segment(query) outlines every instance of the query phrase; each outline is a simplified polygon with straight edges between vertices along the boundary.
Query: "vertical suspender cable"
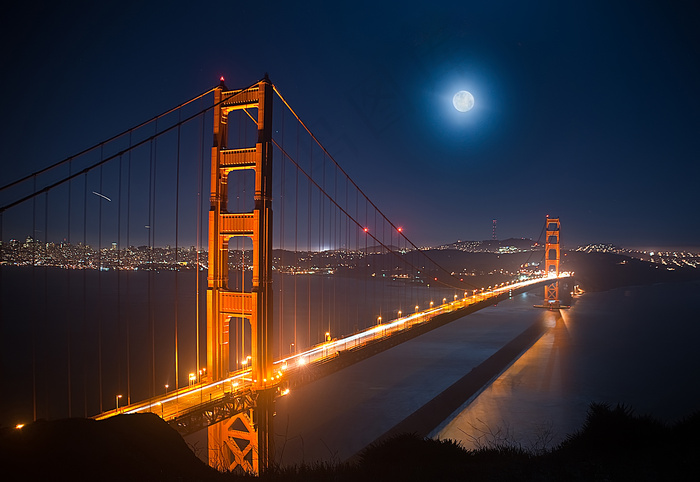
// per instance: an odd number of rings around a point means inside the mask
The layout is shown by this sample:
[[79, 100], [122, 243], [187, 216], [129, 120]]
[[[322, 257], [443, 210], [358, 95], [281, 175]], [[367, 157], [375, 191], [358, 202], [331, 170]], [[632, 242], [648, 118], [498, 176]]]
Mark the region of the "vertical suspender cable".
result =
[[[48, 306], [47, 302], [48, 290], [48, 267], [45, 259], [43, 263], [44, 267], [43, 271], [44, 283], [44, 291], [42, 311], [43, 315], [42, 318], [44, 326], [44, 333], [48, 332], [47, 320], [48, 318]], [[49, 194], [47, 190], [45, 193], [44, 220], [44, 241], [43, 246], [44, 258], [48, 255], [47, 251], [48, 237], [48, 196]], [[50, 409], [51, 405], [50, 392], [50, 377], [44, 372], [44, 378], [46, 390], [46, 396], [45, 400], [46, 406], [46, 415], [47, 419], [50, 419]], [[49, 350], [45, 343], [44, 350], [43, 348], [45, 371], [48, 369], [48, 363], [50, 359], [48, 355]]]
[[[121, 282], [122, 275], [121, 226], [122, 183], [123, 165], [123, 158], [121, 154], [119, 157], [119, 170], [117, 196], [117, 257], [115, 270], [117, 279], [117, 333], [116, 338], [120, 340], [122, 335], [121, 322], [122, 317]], [[117, 367], [117, 386], [119, 394], [123, 393], [122, 388], [122, 379], [121, 358], [118, 354], [116, 357]]]
[[[32, 318], [32, 380], [33, 402], [33, 418], [35, 422], [37, 419], [37, 399], [36, 376], [36, 337], [37, 339], [36, 320], [37, 304], [35, 301], [33, 308], [35, 314]], [[36, 281], [36, 213], [36, 198], [34, 198], [32, 202], [33, 219], [32, 224], [32, 283], [35, 294], [37, 290], [35, 285]], [[36, 191], [36, 175], [33, 177], [34, 191]]]
[[[322, 252], [324, 248], [325, 220], [325, 199], [319, 192], [319, 211], [318, 215], [319, 223], [319, 245], [318, 249], [319, 267], [321, 276], [320, 281], [320, 294], [319, 298], [321, 303], [319, 321], [319, 327], [324, 331], [330, 332], [330, 325], [324, 330], [325, 321], [324, 310], [324, 303], [325, 299], [324, 286], [325, 285], [323, 271], [325, 267], [321, 265], [323, 259]], [[325, 192], [325, 153], [321, 158], [321, 175], [322, 177], [321, 184]]]
[[[282, 358], [284, 343], [284, 311], [285, 307], [284, 300], [284, 276], [280, 270], [284, 247], [285, 232], [284, 231], [285, 223], [286, 185], [284, 156], [280, 154], [278, 162], [280, 166], [280, 182], [281, 186], [280, 195], [280, 217], [279, 252], [280, 254], [277, 268], [278, 278], [278, 283], [280, 284], [279, 309], [279, 325], [278, 329], [279, 335], [278, 358]], [[284, 149], [284, 115], [282, 115], [280, 128], [281, 134], [280, 144]]]
[[[350, 257], [353, 253], [350, 244], [350, 222], [349, 217], [345, 216], [346, 221], [344, 226], [345, 230], [345, 247], [347, 256], [348, 264], [347, 268], [349, 269]], [[347, 303], [349, 283], [349, 279], [345, 280], [346, 285], [343, 291], [344, 298], [343, 302], [345, 317], [346, 315], [345, 326], [345, 331], [348, 332], [350, 327], [349, 324], [349, 308]], [[345, 188], [345, 206], [348, 212], [350, 212], [349, 197], [347, 179], [346, 177]], [[349, 278], [350, 274], [348, 269], [347, 275]]]
[[202, 194], [204, 174], [203, 175], [204, 164], [203, 160], [204, 156], [204, 136], [205, 118], [203, 113], [200, 118], [199, 149], [197, 187], [196, 220], [197, 218], [196, 233], [196, 268], [195, 289], [196, 293], [195, 300], [195, 346], [196, 368], [198, 374], [200, 367], [200, 343], [199, 339], [200, 311], [200, 262], [202, 223], [201, 215], [203, 208], [203, 199]]
[[[381, 263], [380, 261], [383, 251], [380, 247], [375, 245], [373, 248], [373, 255], [374, 261], [373, 272], [376, 273], [372, 289], [371, 291], [372, 295], [372, 304], [375, 308], [374, 309], [377, 316], [381, 317], [381, 301], [377, 304], [377, 291], [378, 277], [382, 275], [379, 272], [381, 268]], [[374, 236], [380, 236], [377, 226], [377, 221], [376, 210], [374, 210]]]
[[[156, 246], [156, 208], [157, 204], [156, 200], [157, 182], [157, 162], [158, 122], [156, 119], [155, 124], [155, 136], [152, 142], [153, 149], [152, 166], [153, 171], [152, 180], [152, 216], [150, 224], [151, 242], [150, 248], [151, 256], [151, 267], [149, 271], [149, 294], [155, 289], [152, 286], [155, 282], [153, 270], [153, 258]], [[150, 330], [152, 365], [152, 396], [155, 396], [156, 378], [157, 374], [156, 369], [155, 336], [155, 309], [151, 304], [150, 317]], [[154, 300], [150, 299], [149, 302], [150, 305]]]
[[[102, 243], [102, 198], [98, 199], [98, 266], [98, 298], [100, 305], [102, 302]], [[103, 413], [103, 392], [102, 369], [102, 311], [101, 308], [98, 312], [98, 373], [99, 395], [99, 412]], [[103, 188], [103, 168], [100, 164], [100, 178], [99, 189], [101, 194]], [[103, 151], [101, 146], [100, 158], [103, 159]]]
[[[298, 265], [299, 257], [299, 169], [294, 169], [294, 264], [295, 270]], [[297, 275], [294, 273], [294, 349], [292, 352], [293, 355], [299, 348], [297, 334], [297, 280]], [[299, 159], [299, 124], [297, 121], [297, 133], [296, 137], [297, 145], [297, 159]]]
[[[150, 145], [148, 187], [148, 260], [149, 264], [148, 271], [148, 322], [151, 346], [151, 362], [150, 366], [151, 384], [151, 396], [154, 397], [156, 393], [156, 362], [153, 320], [153, 302], [151, 294], [152, 289], [153, 263], [153, 169], [153, 140], [151, 140]], [[156, 125], [156, 133], [159, 128]]]
[[[128, 161], [126, 204], [127, 211], [126, 218], [126, 248], [130, 253], [130, 204], [131, 182], [131, 156], [132, 134], [130, 130], [129, 135], [129, 140]], [[126, 339], [126, 351], [127, 405], [131, 404], [130, 364], [130, 320], [131, 310], [127, 308], [125, 337]], [[126, 288], [128, 294], [130, 290], [130, 273], [131, 269], [127, 269], [126, 276]]]
[[[312, 189], [312, 184], [308, 181], [307, 214], [307, 257], [308, 273], [311, 273], [312, 263], [311, 259], [312, 257], [311, 236], [312, 232], [312, 198], [313, 194]], [[316, 343], [311, 340], [311, 275], [307, 275], [308, 284], [307, 293], [308, 330], [308, 334], [307, 345], [311, 345]], [[313, 178], [313, 143], [310, 143], [309, 159], [310, 167], [310, 174], [312, 180]]]
[[[355, 248], [358, 253], [356, 264], [357, 268], [362, 268], [357, 270], [355, 277], [355, 293], [359, 294], [361, 287], [361, 283], [360, 278], [364, 269], [365, 259], [361, 252], [360, 241], [360, 230], [356, 227], [354, 227], [355, 235]], [[355, 218], [359, 220], [359, 197], [356, 190], [355, 193]], [[356, 309], [356, 314], [355, 318], [356, 322], [354, 332], [358, 331], [357, 324], [359, 321], [360, 314], [359, 307], [359, 303], [355, 303]]]
[[[83, 196], [83, 229], [82, 254], [81, 258], [83, 263], [82, 273], [83, 283], [83, 298], [82, 302], [83, 308], [83, 345], [85, 345], [88, 338], [87, 317], [87, 269], [90, 267], [86, 264], [88, 255], [87, 242], [87, 211], [88, 173], [86, 172], [84, 177]], [[84, 409], [84, 417], [87, 418], [88, 414], [87, 379], [87, 356], [86, 347], [83, 346], [83, 354], [82, 358], [83, 372], [83, 387]]]
[[181, 109], [178, 113], [179, 119], [177, 131], [177, 144], [176, 167], [176, 176], [175, 187], [176, 191], [175, 212], [175, 282], [174, 305], [175, 312], [174, 315], [174, 323], [175, 379], [175, 388], [179, 388], [178, 330], [178, 278], [179, 268], [178, 259], [179, 239], [178, 235], [179, 227], [179, 187], [180, 165], [180, 145], [181, 127], [180, 123], [181, 117]]
[[[298, 250], [298, 238], [299, 216], [299, 170], [295, 168], [295, 199], [294, 210], [295, 220], [294, 227], [295, 225], [294, 252], [294, 263], [295, 269], [297, 269], [299, 257]], [[298, 310], [297, 301], [297, 275], [295, 274], [293, 278], [294, 280], [294, 347], [293, 354], [298, 350], [297, 325], [297, 314]], [[299, 137], [299, 126], [297, 122], [297, 133], [296, 137], [297, 159], [299, 159], [299, 152], [300, 148]]]
[[[66, 306], [66, 329], [67, 357], [67, 364], [68, 416], [70, 419], [72, 416], [72, 396], [71, 373], [71, 316], [69, 316], [68, 306]], [[67, 224], [67, 231], [66, 242], [69, 247], [71, 243], [71, 209], [72, 179], [68, 183], [68, 201]], [[71, 270], [66, 268], [66, 279], [68, 296], [70, 296], [70, 290]], [[72, 159], [68, 162], [70, 176], [72, 173]]]
[[[340, 234], [335, 232], [338, 228], [338, 220], [339, 212], [336, 208], [332, 208], [333, 216], [333, 236], [332, 240], [333, 242], [332, 246], [336, 253], [340, 253], [341, 246], [339, 246], [340, 242]], [[334, 311], [337, 311], [336, 296], [336, 284], [338, 272], [339, 271], [336, 267], [336, 271], [332, 279], [333, 289], [332, 288], [333, 298], [333, 303]], [[337, 170], [334, 170], [334, 197], [338, 197], [337, 186]], [[340, 325], [336, 322], [336, 326], [340, 329]], [[338, 333], [339, 335], [342, 333]], [[337, 254], [336, 257], [337, 260]]]
[[[367, 290], [369, 281], [369, 277], [367, 275], [371, 269], [369, 262], [371, 258], [369, 257], [368, 244], [368, 237], [367, 231], [369, 228], [368, 209], [368, 205], [365, 201], [365, 236], [364, 234], [365, 242], [365, 250], [364, 254], [367, 261], [365, 264], [366, 271], [364, 277], [364, 297], [365, 303], [369, 306], [370, 310], [369, 314], [373, 316], [373, 307], [371, 303], [367, 303]], [[363, 325], [362, 328], [363, 328], [367, 325]]]

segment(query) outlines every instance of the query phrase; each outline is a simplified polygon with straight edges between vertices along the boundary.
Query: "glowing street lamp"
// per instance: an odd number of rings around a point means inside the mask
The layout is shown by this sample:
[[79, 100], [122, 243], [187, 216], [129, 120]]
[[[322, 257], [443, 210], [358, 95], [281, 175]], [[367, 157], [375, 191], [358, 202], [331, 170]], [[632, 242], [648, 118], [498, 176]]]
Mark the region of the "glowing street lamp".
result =
[[197, 377], [195, 373], [189, 373], [189, 386], [193, 386], [195, 383], [197, 379]]
[[169, 384], [166, 384], [164, 385], [165, 389], [165, 394], [167, 394], [169, 386]]
[[115, 396], [115, 403], [116, 407], [115, 412], [117, 412], [118, 414], [119, 408], [119, 399], [123, 398], [121, 394]]
[[398, 317], [400, 318], [402, 316], [402, 312], [400, 309], [398, 312]]
[[330, 342], [331, 340], [330, 332], [326, 332], [325, 335], [325, 340], [326, 342]]

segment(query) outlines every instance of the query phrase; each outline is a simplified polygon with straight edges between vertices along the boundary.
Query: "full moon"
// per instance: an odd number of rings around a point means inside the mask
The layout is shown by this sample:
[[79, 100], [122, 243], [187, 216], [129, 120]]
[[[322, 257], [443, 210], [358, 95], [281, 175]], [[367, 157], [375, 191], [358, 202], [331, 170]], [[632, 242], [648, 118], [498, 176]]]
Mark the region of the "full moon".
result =
[[460, 112], [466, 112], [472, 109], [474, 105], [474, 97], [470, 92], [466, 91], [459, 91], [454, 95], [453, 100], [453, 104], [456, 110]]

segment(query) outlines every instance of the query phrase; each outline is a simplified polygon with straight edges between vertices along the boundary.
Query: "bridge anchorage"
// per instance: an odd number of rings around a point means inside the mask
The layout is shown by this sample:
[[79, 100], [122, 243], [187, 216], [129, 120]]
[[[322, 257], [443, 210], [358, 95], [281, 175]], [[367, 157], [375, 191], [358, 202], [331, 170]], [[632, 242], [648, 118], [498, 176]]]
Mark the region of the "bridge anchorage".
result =
[[559, 218], [550, 218], [547, 216], [545, 223], [545, 242], [544, 265], [545, 276], [552, 279], [545, 285], [544, 294], [544, 301], [542, 305], [533, 305], [538, 308], [544, 308], [552, 310], [559, 309], [567, 309], [571, 306], [561, 305], [559, 280], [560, 272], [560, 230], [561, 224]]

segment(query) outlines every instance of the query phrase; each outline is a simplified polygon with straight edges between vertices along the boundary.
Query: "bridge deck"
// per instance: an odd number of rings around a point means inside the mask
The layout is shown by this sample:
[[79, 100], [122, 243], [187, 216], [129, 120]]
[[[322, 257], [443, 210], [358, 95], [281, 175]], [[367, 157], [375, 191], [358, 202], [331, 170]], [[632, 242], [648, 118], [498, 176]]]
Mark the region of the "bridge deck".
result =
[[[510, 292], [520, 292], [551, 282], [551, 278], [534, 278], [510, 284], [505, 284], [492, 290], [478, 293], [458, 299], [378, 325], [353, 335], [323, 343], [303, 352], [278, 360], [274, 364], [282, 374], [277, 384], [286, 387], [279, 392], [286, 395], [287, 387], [296, 387], [336, 371], [466, 314], [496, 303]], [[158, 415], [183, 433], [188, 433], [250, 408], [255, 402], [251, 372], [249, 368], [233, 372], [228, 378], [210, 383], [197, 384], [100, 414], [92, 418], [99, 420], [119, 414], [151, 412]], [[562, 273], [559, 278], [569, 278], [569, 273]]]

